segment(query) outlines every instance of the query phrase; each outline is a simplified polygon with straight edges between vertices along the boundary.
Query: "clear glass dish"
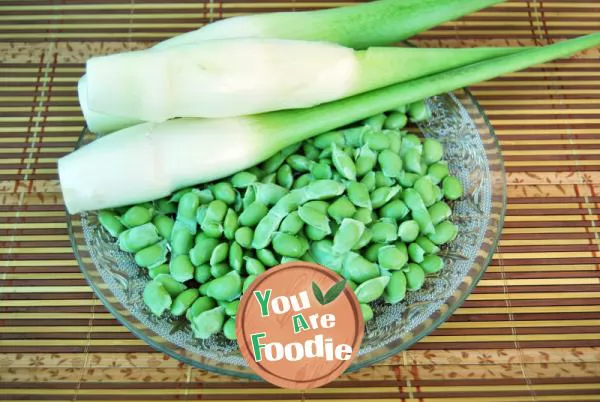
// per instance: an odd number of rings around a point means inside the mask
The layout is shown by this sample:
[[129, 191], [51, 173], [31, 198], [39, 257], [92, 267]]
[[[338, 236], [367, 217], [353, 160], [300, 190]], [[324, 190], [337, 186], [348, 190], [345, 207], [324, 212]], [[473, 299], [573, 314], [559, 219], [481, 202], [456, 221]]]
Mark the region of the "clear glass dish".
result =
[[[437, 138], [444, 143], [451, 172], [459, 177], [465, 186], [465, 196], [454, 204], [452, 220], [459, 226], [459, 235], [443, 252], [446, 266], [437, 276], [428, 278], [422, 290], [408, 294], [406, 300], [394, 306], [380, 304], [374, 307], [376, 318], [368, 323], [359, 355], [348, 371], [354, 371], [373, 364], [410, 347], [441, 324], [459, 307], [475, 286], [489, 264], [501, 233], [506, 205], [506, 192], [504, 168], [499, 146], [491, 125], [478, 104], [468, 91], [463, 89], [450, 94], [433, 97], [428, 100], [433, 112], [433, 119], [418, 127], [424, 135]], [[84, 276], [102, 302], [115, 317], [137, 336], [156, 349], [195, 367], [217, 373], [255, 379], [259, 379], [247, 366], [234, 343], [221, 335], [206, 341], [194, 339], [185, 319], [155, 317], [146, 309], [141, 300], [142, 287], [148, 279], [144, 271], [135, 266], [132, 256], [119, 250], [114, 242], [98, 223], [96, 213], [90, 212], [72, 216], [67, 213], [68, 229], [73, 250]], [[78, 145], [83, 145], [93, 140], [96, 136], [84, 130]]]

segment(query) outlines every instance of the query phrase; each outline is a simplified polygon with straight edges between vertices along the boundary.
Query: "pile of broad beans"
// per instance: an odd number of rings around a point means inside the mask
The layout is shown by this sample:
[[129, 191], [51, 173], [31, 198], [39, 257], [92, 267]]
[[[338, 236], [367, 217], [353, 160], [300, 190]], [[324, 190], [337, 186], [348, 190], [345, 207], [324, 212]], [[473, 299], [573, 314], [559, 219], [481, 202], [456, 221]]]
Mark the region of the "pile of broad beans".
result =
[[365, 320], [374, 318], [370, 303], [382, 298], [387, 303], [398, 303], [404, 299], [407, 291], [420, 290], [428, 274], [434, 274], [443, 268], [443, 260], [438, 255], [440, 247], [457, 236], [457, 227], [450, 221], [451, 207], [445, 202], [461, 198], [463, 190], [460, 181], [449, 173], [440, 142], [434, 139], [422, 139], [403, 130], [408, 120], [421, 121], [429, 118], [430, 113], [424, 101], [370, 118], [358, 126], [323, 134], [284, 149], [263, 163], [222, 180], [178, 191], [169, 198], [133, 206], [99, 211], [99, 222], [117, 241], [121, 250], [134, 254], [135, 263], [148, 271], [149, 281], [144, 290], [144, 302], [153, 314], [160, 315], [167, 311], [174, 316], [185, 316], [189, 321], [195, 337], [205, 339], [220, 331], [229, 339], [235, 339], [235, 318], [240, 297], [254, 279], [268, 268], [283, 263], [298, 260], [316, 262], [342, 275], [358, 297]]

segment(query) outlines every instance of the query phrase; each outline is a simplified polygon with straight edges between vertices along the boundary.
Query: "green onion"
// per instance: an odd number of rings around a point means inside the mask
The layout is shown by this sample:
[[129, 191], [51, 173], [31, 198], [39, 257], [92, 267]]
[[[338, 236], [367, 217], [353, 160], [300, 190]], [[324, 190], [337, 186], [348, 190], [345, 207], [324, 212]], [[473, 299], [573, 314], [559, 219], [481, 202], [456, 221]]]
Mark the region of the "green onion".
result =
[[[254, 37], [322, 41], [330, 42], [357, 49], [362, 49], [371, 46], [391, 44], [405, 39], [430, 28], [486, 7], [503, 2], [505, 0], [379, 0], [353, 6], [315, 11], [274, 13], [269, 13], [236, 17], [215, 22], [198, 29], [158, 43], [154, 48], [165, 48], [215, 39]], [[139, 119], [124, 116], [120, 113], [106, 113], [90, 109], [87, 100], [87, 79], [84, 74], [78, 85], [78, 93], [83, 114], [89, 129], [101, 135], [144, 122]]]
[[479, 62], [307, 109], [288, 110], [244, 117], [217, 119], [176, 119], [157, 124], [145, 123], [105, 136], [59, 160], [58, 169], [65, 202], [70, 213], [127, 205], [165, 197], [175, 190], [196, 184], [222, 178], [261, 162], [285, 147], [313, 136], [424, 98], [449, 91], [558, 58], [566, 57], [582, 50], [600, 45], [600, 32], [555, 44]]
[[159, 122], [178, 117], [225, 117], [255, 114], [285, 109], [307, 108], [346, 97], [491, 58], [523, 51], [527, 48], [428, 49], [385, 47], [376, 47], [358, 51], [330, 43], [290, 40], [244, 38], [232, 40], [210, 40], [183, 46], [124, 53], [92, 58], [87, 63], [87, 93], [89, 106], [93, 111], [130, 117], [134, 119]]

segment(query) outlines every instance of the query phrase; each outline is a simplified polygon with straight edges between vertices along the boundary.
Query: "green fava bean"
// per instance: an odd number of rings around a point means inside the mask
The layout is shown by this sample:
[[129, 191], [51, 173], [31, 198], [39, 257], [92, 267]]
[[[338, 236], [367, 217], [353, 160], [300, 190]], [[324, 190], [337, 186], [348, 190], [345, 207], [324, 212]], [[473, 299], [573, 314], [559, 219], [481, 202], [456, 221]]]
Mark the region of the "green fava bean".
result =
[[290, 166], [284, 163], [277, 171], [276, 176], [276, 180], [279, 185], [289, 190], [292, 186], [294, 179], [292, 170]]
[[150, 310], [154, 315], [159, 316], [172, 305], [172, 298], [161, 283], [155, 281], [151, 281], [146, 284], [143, 293], [143, 299], [144, 303]]
[[427, 120], [431, 118], [432, 114], [430, 109], [425, 100], [421, 100], [410, 104], [408, 108], [408, 113], [410, 116], [412, 122], [419, 122]]
[[404, 171], [402, 171], [398, 177], [397, 179], [400, 185], [404, 187], [405, 188], [411, 188], [414, 184], [421, 176], [417, 175], [418, 174], [411, 173]]
[[229, 182], [224, 181], [216, 183], [212, 188], [212, 191], [216, 200], [222, 200], [225, 204], [230, 205], [234, 204], [235, 200], [235, 192], [233, 186]]
[[254, 174], [246, 171], [241, 171], [243, 172], [239, 172], [232, 176], [231, 180], [231, 184], [236, 188], [246, 188], [257, 181], [258, 177]]
[[176, 280], [169, 274], [160, 274], [153, 280], [161, 283], [165, 289], [170, 295], [171, 297], [175, 297], [182, 292], [187, 289], [187, 286], [181, 283]]
[[406, 250], [399, 248], [394, 245], [389, 245], [380, 248], [378, 252], [378, 262], [381, 268], [388, 270], [401, 270], [408, 261], [408, 256]]
[[305, 173], [310, 170], [311, 160], [305, 156], [301, 155], [290, 155], [286, 161], [291, 168], [296, 171], [301, 173]]
[[426, 254], [435, 254], [439, 252], [440, 248], [428, 238], [424, 236], [420, 236], [416, 239], [416, 243], [424, 250]]
[[214, 278], [218, 278], [223, 276], [230, 272], [231, 270], [228, 264], [226, 263], [219, 263], [214, 265], [210, 266], [210, 272], [212, 277]]
[[211, 266], [220, 263], [224, 261], [228, 258], [229, 246], [229, 244], [225, 242], [222, 242], [215, 247], [211, 254], [211, 256], [209, 262]]
[[235, 319], [233, 318], [229, 318], [225, 323], [223, 326], [223, 333], [226, 338], [230, 340], [234, 341], [237, 339], [236, 334], [236, 328]]
[[452, 212], [451, 208], [443, 201], [439, 201], [428, 208], [428, 212], [430, 216], [432, 223], [436, 225], [450, 217]]
[[346, 196], [342, 196], [332, 203], [327, 209], [327, 214], [333, 218], [336, 222], [340, 222], [344, 219], [352, 217], [356, 211], [356, 208], [352, 202]]
[[242, 208], [246, 208], [256, 200], [255, 195], [255, 191], [253, 186], [249, 186], [245, 191], [244, 195], [242, 199]]
[[215, 279], [207, 283], [206, 295], [221, 301], [232, 301], [241, 295], [242, 287], [242, 279], [237, 271], [231, 271], [225, 275]]
[[426, 255], [420, 265], [426, 274], [431, 274], [439, 272], [444, 266], [444, 262], [442, 258], [436, 255]]
[[346, 285], [351, 289], [354, 291], [358, 286], [358, 284], [353, 281], [349, 279], [346, 281]]
[[180, 222], [185, 225], [192, 234], [196, 234], [197, 227], [196, 214], [197, 210], [200, 205], [200, 199], [195, 191], [190, 191], [182, 196], [180, 201], [178, 205], [178, 209], [176, 219], [179, 223]]
[[364, 184], [370, 192], [374, 191], [377, 187], [376, 179], [376, 175], [374, 171], [369, 171], [371, 172], [366, 173], [361, 180], [360, 183]]
[[282, 222], [280, 226], [280, 231], [294, 235], [300, 232], [304, 225], [304, 221], [300, 217], [298, 212], [294, 211], [285, 217]]
[[417, 222], [413, 220], [408, 220], [401, 223], [398, 229], [398, 235], [403, 242], [408, 243], [415, 241], [419, 234], [419, 226]]
[[362, 283], [379, 276], [379, 269], [375, 263], [369, 261], [358, 254], [350, 251], [343, 262], [343, 273], [344, 277], [358, 283]]
[[365, 281], [360, 284], [355, 291], [356, 297], [360, 303], [369, 303], [378, 299], [383, 295], [386, 287], [390, 280], [390, 277], [386, 276], [382, 276]]
[[288, 189], [284, 187], [274, 184], [257, 183], [253, 185], [255, 192], [255, 197], [258, 202], [266, 206], [270, 206], [275, 204], [284, 196], [288, 193]]
[[378, 261], [378, 256], [379, 250], [387, 245], [383, 243], [374, 243], [369, 246], [364, 254], [366, 259], [371, 262], [374, 263]]
[[125, 227], [121, 223], [114, 212], [109, 210], [102, 210], [98, 212], [98, 219], [103, 228], [108, 231], [109, 234], [114, 237], [118, 237], [120, 233], [124, 231]]
[[313, 145], [311, 141], [304, 141], [302, 146], [302, 150], [305, 156], [309, 159], [314, 161], [314, 160], [318, 159], [320, 151], [317, 147]]
[[246, 249], [250, 249], [253, 239], [254, 233], [250, 227], [242, 226], [235, 231], [234, 237], [236, 242], [241, 246]]
[[456, 200], [463, 196], [463, 187], [461, 182], [454, 176], [448, 176], [443, 179], [442, 186], [444, 195], [447, 199], [452, 200]]
[[307, 251], [301, 258], [302, 261], [316, 263], [316, 261], [310, 252], [311, 251]]
[[190, 321], [195, 317], [204, 312], [212, 309], [218, 306], [214, 299], [206, 296], [201, 296], [196, 299], [186, 312], [186, 318]]
[[277, 232], [273, 237], [272, 242], [273, 247], [276, 252], [281, 255], [290, 257], [297, 258], [301, 257], [308, 249], [307, 245], [299, 237], [285, 233], [281, 232]]
[[442, 200], [444, 196], [443, 192], [438, 185], [434, 185], [433, 190], [434, 188], [434, 194], [435, 202], [438, 202]]
[[425, 273], [421, 266], [415, 263], [409, 263], [404, 273], [406, 277], [407, 285], [407, 289], [410, 291], [416, 291], [421, 289], [424, 283], [425, 277]]
[[235, 231], [239, 228], [238, 216], [234, 209], [230, 208], [225, 216], [223, 223], [223, 233], [225, 237], [229, 240], [233, 240], [235, 235]]
[[217, 239], [208, 237], [202, 233], [196, 236], [195, 245], [189, 252], [190, 259], [193, 265], [198, 266], [205, 263], [209, 261], [212, 253], [219, 243]]
[[201, 227], [203, 231], [203, 233], [207, 236], [217, 239], [221, 238], [224, 229], [222, 224], [218, 222], [208, 221], [205, 220]]
[[173, 202], [171, 202], [167, 199], [161, 199], [155, 202], [157, 212], [165, 215], [174, 214], [176, 213], [177, 209], [177, 205]]
[[179, 222], [175, 222], [171, 236], [171, 251], [174, 256], [182, 254], [188, 254], [192, 248], [194, 239], [194, 237], [187, 227]]
[[310, 172], [313, 177], [318, 180], [327, 179], [331, 179], [332, 177], [332, 170], [330, 165], [324, 162], [318, 162], [320, 163], [315, 163], [311, 165]]
[[369, 191], [366, 185], [360, 182], [352, 181], [347, 184], [347, 189], [348, 199], [357, 207], [362, 208], [366, 208], [371, 209], [372, 207]]
[[351, 250], [360, 239], [365, 230], [365, 226], [362, 222], [349, 218], [343, 219], [337, 232], [335, 233], [333, 241], [333, 252], [337, 254], [344, 254]]
[[232, 242], [229, 248], [229, 253], [228, 257], [229, 265], [233, 270], [240, 272], [243, 265], [243, 251], [241, 246], [236, 242]]
[[245, 263], [245, 269], [247, 274], [250, 275], [254, 275], [258, 276], [266, 270], [264, 265], [257, 259], [249, 257], [244, 257]]
[[203, 223], [205, 219], [208, 206], [207, 204], [202, 204], [196, 211], [196, 221], [198, 224], [202, 224]]
[[312, 178], [310, 174], [304, 174], [300, 176], [299, 176], [293, 184], [291, 189], [300, 189], [306, 187], [312, 180]]
[[367, 322], [373, 319], [374, 314], [372, 308], [367, 304], [363, 304], [360, 304], [361, 313], [365, 322]]
[[407, 206], [411, 211], [420, 210], [426, 209], [425, 205], [421, 196], [415, 189], [407, 188], [402, 192], [401, 196], [403, 200]]
[[302, 221], [308, 225], [315, 227], [328, 234], [332, 232], [329, 225], [329, 219], [326, 214], [319, 211], [310, 207], [305, 204], [298, 209], [298, 215]]
[[211, 269], [210, 265], [206, 264], [202, 264], [202, 265], [196, 267], [194, 273], [194, 280], [195, 280], [200, 284], [202, 284], [206, 282], [210, 279], [212, 275], [211, 273]]
[[268, 211], [267, 206], [257, 201], [255, 201], [246, 208], [241, 214], [239, 218], [239, 223], [245, 226], [256, 226], [260, 221], [263, 218], [267, 215]]
[[372, 116], [368, 118], [364, 121], [364, 124], [370, 128], [377, 131], [381, 130], [386, 120], [386, 115], [384, 114], [377, 114], [379, 115]]
[[449, 175], [449, 169], [446, 161], [441, 161], [433, 164], [428, 167], [427, 174], [431, 179], [433, 183], [437, 185], [437, 184], [441, 183], [443, 179]]
[[399, 154], [401, 147], [402, 139], [402, 135], [401, 133], [397, 131], [388, 130], [385, 132], [389, 139], [390, 143], [390, 145], [389, 150], [397, 154]]
[[170, 273], [173, 278], [179, 282], [184, 282], [189, 280], [193, 278], [195, 269], [188, 255], [179, 255], [171, 260], [170, 265]]
[[197, 289], [191, 288], [181, 293], [174, 299], [172, 304], [170, 308], [171, 312], [174, 316], [183, 316], [200, 295]]
[[148, 208], [141, 206], [137, 205], [130, 208], [125, 212], [121, 218], [121, 223], [125, 226], [129, 228], [140, 226], [150, 222], [153, 216], [153, 208]]
[[256, 251], [256, 256], [261, 263], [265, 266], [268, 267], [272, 267], [276, 265], [279, 263], [275, 256], [271, 250], [264, 248], [266, 249], [261, 249]]
[[423, 176], [417, 180], [414, 184], [413, 188], [418, 192], [422, 199], [424, 204], [426, 207], [430, 206], [435, 203], [435, 199], [434, 186], [431, 180], [428, 176]]
[[361, 222], [366, 225], [370, 224], [373, 220], [373, 217], [371, 209], [367, 208], [358, 208], [357, 210], [351, 218]]
[[424, 162], [428, 165], [434, 164], [442, 159], [443, 155], [443, 147], [441, 143], [437, 140], [432, 138], [426, 138], [423, 143], [423, 149], [422, 154]]
[[395, 183], [395, 179], [386, 175], [381, 171], [376, 171], [375, 174], [375, 180], [376, 186], [377, 188], [382, 187], [390, 187], [394, 185]]
[[424, 255], [425, 253], [423, 249], [416, 243], [411, 243], [408, 247], [408, 253], [410, 257], [411, 260], [416, 263], [421, 263], [424, 259]]
[[274, 172], [275, 173], [271, 173], [265, 176], [261, 179], [261, 183], [266, 184], [275, 184], [276, 182], [276, 173]]
[[307, 208], [310, 208], [321, 213], [322, 214], [327, 214], [327, 211], [330, 204], [326, 201], [320, 200], [313, 200], [305, 203], [303, 206]]
[[385, 149], [379, 153], [378, 157], [378, 161], [383, 173], [387, 176], [394, 178], [398, 176], [402, 170], [402, 160], [398, 154], [388, 149]]
[[233, 317], [237, 315], [237, 313], [240, 301], [239, 300], [235, 300], [233, 301], [228, 303], [224, 306], [226, 315]]
[[384, 301], [389, 304], [396, 304], [403, 300], [406, 295], [407, 285], [407, 281], [405, 273], [401, 271], [396, 271], [391, 274], [389, 282], [385, 289], [384, 296]]
[[344, 137], [342, 133], [337, 131], [329, 132], [316, 136], [313, 141], [314, 146], [320, 149], [325, 149], [331, 147], [334, 143], [339, 146], [345, 146], [345, 141]]
[[148, 268], [152, 268], [160, 265], [166, 262], [168, 253], [167, 244], [165, 240], [147, 247], [135, 253], [135, 261], [138, 266]]
[[393, 199], [387, 203], [381, 208], [380, 212], [380, 216], [397, 220], [400, 220], [407, 216], [410, 211], [404, 202], [398, 199]]
[[420, 155], [422, 151], [421, 139], [417, 136], [413, 134], [404, 135], [400, 151], [400, 156], [403, 157], [408, 151], [412, 149], [416, 150]]
[[133, 253], [137, 252], [153, 244], [157, 243], [160, 239], [159, 234], [152, 222], [123, 231], [119, 236], [118, 241], [119, 248], [123, 251]]
[[370, 149], [368, 145], [365, 144], [358, 150], [355, 164], [356, 170], [357, 175], [362, 177], [373, 170], [377, 162], [377, 153]]
[[370, 230], [369, 229], [365, 229], [362, 234], [358, 241], [352, 248], [352, 250], [357, 250], [361, 249], [366, 246], [371, 242], [372, 238], [372, 234]]
[[376, 222], [371, 225], [370, 229], [372, 233], [372, 240], [377, 243], [388, 243], [396, 241], [398, 237], [398, 228], [396, 223], [394, 219], [386, 218], [382, 218]]
[[417, 149], [411, 148], [404, 154], [403, 159], [403, 166], [407, 172], [413, 173], [421, 175], [426, 172], [422, 172], [421, 155]]
[[175, 223], [170, 217], [163, 215], [158, 215], [154, 217], [152, 222], [158, 231], [161, 237], [167, 240], [170, 240], [172, 231]]
[[407, 117], [404, 113], [396, 112], [392, 112], [386, 119], [384, 124], [384, 128], [396, 130], [401, 129], [405, 127], [408, 121]]
[[333, 252], [333, 243], [327, 239], [315, 241], [310, 245], [310, 252], [312, 256], [317, 263], [326, 267], [334, 271], [339, 273], [341, 271], [344, 260], [343, 256]]
[[357, 170], [354, 162], [351, 157], [344, 152], [337, 146], [334, 143], [332, 146], [332, 161], [334, 166], [339, 174], [343, 177], [349, 180], [355, 181], [356, 179]]
[[148, 273], [150, 278], [153, 279], [157, 276], [161, 274], [168, 274], [169, 272], [169, 266], [166, 264], [162, 264], [148, 269]]
[[294, 262], [301, 261], [301, 259], [299, 258], [292, 257], [286, 256], [282, 256], [281, 259], [280, 263], [282, 264], [290, 262]]
[[243, 281], [242, 293], [245, 293], [248, 288], [257, 277], [256, 275], [250, 275]]
[[205, 217], [203, 223], [208, 222], [222, 222], [228, 210], [227, 204], [222, 200], [217, 199], [212, 201], [208, 204]]
[[350, 147], [357, 148], [361, 146], [363, 142], [364, 133], [366, 129], [363, 127], [356, 127], [352, 128], [345, 129], [341, 131], [344, 137], [345, 145]]
[[435, 226], [435, 232], [427, 236], [431, 241], [437, 245], [442, 245], [451, 241], [455, 239], [458, 233], [458, 228], [452, 222], [448, 221], [444, 221]]
[[313, 226], [306, 226], [305, 229], [305, 233], [308, 239], [312, 240], [313, 241], [317, 241], [325, 239], [332, 231], [330, 228], [328, 231], [324, 231]]
[[390, 142], [388, 137], [383, 133], [379, 131], [369, 131], [371, 132], [366, 132], [364, 136], [365, 142], [373, 151], [382, 151], [390, 148]]
[[192, 188], [183, 188], [185, 189], [181, 189], [172, 194], [172, 195], [169, 200], [170, 202], [174, 202], [175, 203], [179, 202], [182, 197], [187, 193], [193, 190]]
[[416, 221], [419, 226], [420, 232], [422, 234], [430, 234], [434, 232], [435, 228], [431, 220], [431, 218], [427, 210], [428, 209], [417, 209], [412, 211], [412, 217], [414, 221]]
[[371, 193], [371, 199], [372, 207], [375, 209], [382, 207], [384, 205], [397, 195], [402, 188], [399, 186], [392, 187], [382, 187], [378, 188]]
[[216, 308], [203, 312], [191, 319], [191, 327], [195, 338], [203, 339], [207, 339], [221, 330], [225, 321], [224, 307], [216, 307]]

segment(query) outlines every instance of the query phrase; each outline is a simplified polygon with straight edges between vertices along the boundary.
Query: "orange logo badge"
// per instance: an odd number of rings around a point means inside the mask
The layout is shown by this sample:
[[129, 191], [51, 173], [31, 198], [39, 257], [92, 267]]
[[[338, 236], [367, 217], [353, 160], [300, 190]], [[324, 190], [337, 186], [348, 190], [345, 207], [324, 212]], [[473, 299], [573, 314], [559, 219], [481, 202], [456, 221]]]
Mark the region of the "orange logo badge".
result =
[[305, 389], [318, 387], [333, 381], [348, 368], [358, 352], [364, 332], [364, 324], [359, 304], [353, 292], [341, 277], [332, 271], [319, 265], [299, 261], [281, 265], [267, 271], [254, 280], [241, 299], [236, 320], [236, 333], [241, 352], [251, 368], [265, 380], [284, 388]]

